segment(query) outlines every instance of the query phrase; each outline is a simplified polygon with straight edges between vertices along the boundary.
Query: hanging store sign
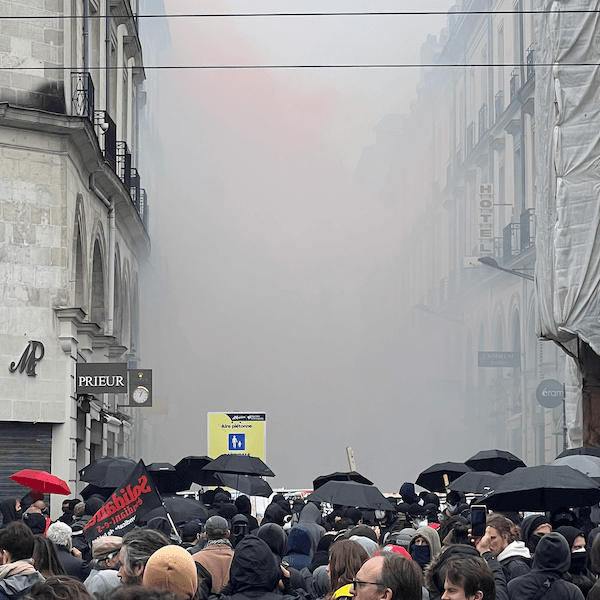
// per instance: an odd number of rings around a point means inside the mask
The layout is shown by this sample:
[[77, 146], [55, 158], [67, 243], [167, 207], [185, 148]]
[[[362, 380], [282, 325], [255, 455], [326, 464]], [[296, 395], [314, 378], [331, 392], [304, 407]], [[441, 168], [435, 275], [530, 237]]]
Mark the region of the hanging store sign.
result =
[[484, 256], [493, 255], [494, 246], [494, 209], [493, 188], [493, 184], [482, 184], [479, 186], [478, 203], [478, 228], [479, 250], [480, 256]]
[[129, 402], [128, 406], [133, 407], [152, 407], [152, 369], [128, 369], [129, 377]]
[[493, 367], [520, 368], [521, 364], [521, 352], [492, 352], [478, 351], [478, 367]]
[[82, 394], [113, 393], [127, 393], [127, 363], [78, 363], [76, 371], [76, 394]]

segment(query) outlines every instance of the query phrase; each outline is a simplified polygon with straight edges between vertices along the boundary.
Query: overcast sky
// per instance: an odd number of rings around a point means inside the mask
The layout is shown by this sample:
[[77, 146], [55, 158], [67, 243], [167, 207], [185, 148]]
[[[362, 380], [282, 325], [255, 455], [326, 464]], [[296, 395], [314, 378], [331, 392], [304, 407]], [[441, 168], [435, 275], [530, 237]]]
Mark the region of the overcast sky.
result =
[[[424, 386], [396, 323], [389, 297], [394, 275], [394, 254], [408, 205], [383, 206], [371, 191], [357, 188], [353, 175], [363, 149], [375, 142], [374, 126], [387, 114], [407, 113], [419, 79], [419, 69], [316, 69], [176, 70], [147, 74], [160, 79], [162, 98], [153, 110], [165, 153], [165, 170], [151, 199], [152, 264], [157, 285], [148, 302], [153, 333], [144, 337], [143, 365], [154, 369], [156, 395], [169, 396], [169, 415], [150, 415], [147, 420], [160, 428], [164, 443], [144, 449], [146, 462], [162, 460], [177, 462], [182, 456], [206, 454], [206, 412], [259, 411], [267, 412], [267, 462], [277, 474], [276, 486], [308, 488], [316, 475], [348, 468], [345, 447], [353, 446], [358, 469], [389, 493], [437, 460], [465, 460], [469, 454], [449, 457], [446, 443], [432, 444], [436, 419], [446, 424], [452, 407], [428, 408], [415, 400]], [[411, 64], [420, 62], [420, 48], [428, 33], [438, 35], [447, 22], [444, 16], [270, 17], [171, 19], [172, 55], [162, 59], [178, 65], [252, 65]], [[328, 0], [226, 2], [165, 0], [167, 13], [306, 12], [417, 10], [448, 10], [452, 2]], [[410, 463], [398, 465], [398, 455], [415, 457]], [[430, 421], [430, 430], [417, 425]]]

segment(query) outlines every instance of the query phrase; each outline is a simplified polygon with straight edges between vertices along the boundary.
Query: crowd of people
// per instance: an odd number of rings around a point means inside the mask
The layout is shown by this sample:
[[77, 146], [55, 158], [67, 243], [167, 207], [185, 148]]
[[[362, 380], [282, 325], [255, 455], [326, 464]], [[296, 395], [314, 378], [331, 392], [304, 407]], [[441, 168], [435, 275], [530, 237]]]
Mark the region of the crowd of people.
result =
[[470, 519], [472, 511], [463, 494], [456, 492], [440, 495], [423, 492], [418, 495], [413, 484], [404, 483], [394, 511], [364, 510], [355, 507], [320, 505], [276, 494], [259, 521], [252, 513], [250, 499], [242, 494], [233, 501], [230, 493], [222, 489], [206, 491], [203, 498], [208, 514], [206, 520], [192, 519], [177, 523], [159, 517], [120, 536], [102, 536], [88, 543], [82, 529], [102, 504], [102, 498], [90, 497], [85, 503], [75, 499], [64, 500], [62, 517], [51, 523], [42, 495], [31, 493], [22, 499], [10, 498], [0, 500], [0, 600], [283, 600], [427, 600], [600, 600], [600, 527], [594, 521], [592, 507], [578, 509], [562, 508], [551, 513], [488, 513], [481, 532], [475, 532]]

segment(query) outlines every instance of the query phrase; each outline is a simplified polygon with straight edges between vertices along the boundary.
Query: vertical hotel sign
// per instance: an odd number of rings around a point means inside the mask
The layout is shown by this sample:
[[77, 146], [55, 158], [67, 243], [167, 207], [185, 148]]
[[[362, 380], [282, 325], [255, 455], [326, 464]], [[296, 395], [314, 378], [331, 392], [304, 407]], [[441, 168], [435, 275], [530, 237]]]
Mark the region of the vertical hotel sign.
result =
[[266, 413], [257, 413], [232, 412], [228, 413], [207, 413], [207, 430], [208, 447], [207, 452], [210, 457], [215, 458], [223, 454], [237, 454], [255, 456], [264, 461], [266, 460]]
[[484, 256], [493, 255], [494, 246], [494, 210], [493, 183], [479, 184], [478, 207], [478, 227], [479, 255]]

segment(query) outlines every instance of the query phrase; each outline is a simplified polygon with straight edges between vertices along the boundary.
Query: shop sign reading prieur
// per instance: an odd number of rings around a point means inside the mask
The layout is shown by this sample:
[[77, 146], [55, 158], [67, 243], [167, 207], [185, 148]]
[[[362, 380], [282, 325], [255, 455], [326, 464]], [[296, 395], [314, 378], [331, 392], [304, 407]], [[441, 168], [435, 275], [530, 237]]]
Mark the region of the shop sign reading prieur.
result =
[[145, 407], [152, 406], [152, 373], [151, 369], [137, 370], [129, 370], [126, 363], [78, 363], [76, 375], [76, 395], [91, 395], [107, 393], [120, 394], [128, 394], [128, 406]]

